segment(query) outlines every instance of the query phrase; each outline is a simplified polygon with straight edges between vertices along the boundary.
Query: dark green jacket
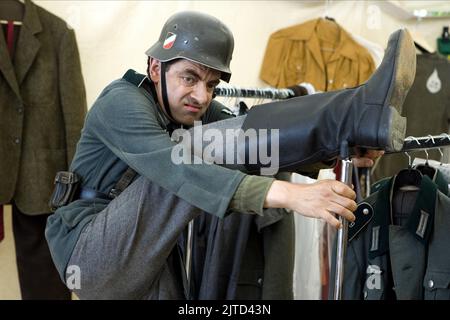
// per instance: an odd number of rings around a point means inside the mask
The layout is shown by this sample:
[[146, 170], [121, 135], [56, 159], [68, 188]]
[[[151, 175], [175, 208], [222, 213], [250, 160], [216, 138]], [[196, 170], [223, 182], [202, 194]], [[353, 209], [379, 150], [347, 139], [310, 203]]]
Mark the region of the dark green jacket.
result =
[[[151, 95], [143, 88], [138, 88], [123, 78], [112, 83], [104, 89], [88, 113], [75, 156], [70, 169], [82, 177], [82, 185], [107, 195], [129, 165], [139, 174], [147, 178], [208, 213], [223, 217], [227, 211], [230, 200], [244, 176], [243, 172], [235, 171], [214, 165], [192, 165], [186, 164], [176, 165], [171, 159], [171, 150], [175, 144], [166, 130], [166, 120], [161, 117], [158, 106]], [[55, 264], [62, 276], [79, 235], [86, 224], [108, 205], [110, 201], [101, 199], [79, 200], [60, 208], [47, 221], [46, 235]], [[215, 102], [205, 114], [205, 118], [214, 117], [222, 111]]]
[[[357, 206], [355, 223], [349, 225], [349, 242], [346, 255], [343, 294], [343, 299], [388, 300], [421, 300], [450, 299], [450, 200], [447, 195], [448, 186], [438, 172], [432, 181], [427, 175], [422, 177], [419, 189], [413, 197], [414, 201], [404, 201], [410, 191], [393, 191], [397, 176], [380, 181], [373, 186], [373, 194]], [[400, 224], [394, 222], [399, 213], [407, 213]], [[402, 208], [393, 211], [394, 197]], [[334, 267], [330, 278], [334, 282]]]
[[0, 204], [15, 202], [22, 212], [32, 215], [51, 212], [48, 203], [53, 187], [53, 181], [57, 171], [67, 170], [75, 152], [76, 143], [79, 139], [86, 111], [86, 98], [78, 50], [74, 33], [63, 20], [26, 0], [24, 18], [20, 31], [13, 64], [10, 58], [3, 32], [0, 32], [0, 184]]

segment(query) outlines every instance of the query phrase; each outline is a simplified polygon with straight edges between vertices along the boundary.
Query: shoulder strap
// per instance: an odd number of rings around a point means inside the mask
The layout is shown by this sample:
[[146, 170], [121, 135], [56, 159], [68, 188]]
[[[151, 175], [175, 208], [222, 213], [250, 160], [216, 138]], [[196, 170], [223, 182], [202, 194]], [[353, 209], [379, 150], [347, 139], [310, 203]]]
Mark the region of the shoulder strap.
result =
[[128, 167], [124, 174], [123, 174], [119, 180], [111, 190], [108, 195], [111, 199], [113, 199], [117, 197], [121, 193], [130, 185], [134, 178], [137, 174], [138, 173], [131, 168], [132, 167]]
[[157, 100], [157, 96], [156, 91], [151, 81], [146, 75], [142, 74], [139, 73], [132, 69], [130, 69], [124, 74], [125, 75], [121, 78], [136, 86], [137, 87], [141, 87], [149, 93], [155, 100], [156, 101]]
[[143, 84], [142, 83], [146, 78], [147, 77], [143, 74], [140, 74], [135, 71], [136, 70], [130, 69], [124, 74], [125, 75], [121, 78], [123, 79], [135, 85], [135, 86], [139, 87]]
[[[137, 174], [138, 173], [129, 166], [116, 184], [109, 192], [108, 197], [112, 199], [116, 198], [121, 193], [129, 186]], [[140, 74], [133, 70], [129, 69], [122, 78], [133, 84], [139, 88], [145, 80], [147, 76]]]

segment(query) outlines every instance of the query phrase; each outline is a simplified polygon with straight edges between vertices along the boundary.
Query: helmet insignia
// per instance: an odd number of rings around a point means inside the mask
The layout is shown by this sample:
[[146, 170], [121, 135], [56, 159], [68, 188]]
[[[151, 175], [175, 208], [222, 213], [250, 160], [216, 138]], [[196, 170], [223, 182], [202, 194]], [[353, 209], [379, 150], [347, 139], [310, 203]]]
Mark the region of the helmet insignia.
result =
[[176, 39], [177, 35], [171, 32], [168, 32], [165, 40], [163, 44], [163, 48], [166, 49], [171, 49]]

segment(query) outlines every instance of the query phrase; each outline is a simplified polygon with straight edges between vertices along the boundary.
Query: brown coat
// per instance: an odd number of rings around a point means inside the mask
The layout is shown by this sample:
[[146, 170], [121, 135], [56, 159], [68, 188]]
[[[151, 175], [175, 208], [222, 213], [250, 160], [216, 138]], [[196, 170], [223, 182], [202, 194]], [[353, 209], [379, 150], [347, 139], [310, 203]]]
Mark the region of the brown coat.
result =
[[366, 81], [376, 68], [373, 59], [367, 49], [358, 44], [344, 29], [334, 22], [320, 18], [280, 30], [272, 34], [268, 42], [260, 74], [260, 78], [272, 86], [280, 88], [297, 85], [303, 82], [310, 82], [318, 91], [331, 91], [359, 85]]
[[14, 58], [14, 65], [12, 64], [7, 47], [4, 34], [0, 31], [0, 204], [15, 202], [21, 211], [27, 214], [34, 215], [50, 212], [48, 203], [53, 187], [53, 180], [57, 171], [67, 169], [74, 154], [86, 113], [86, 97], [78, 49], [74, 33], [64, 21], [27, 0], [25, 4], [25, 11]]

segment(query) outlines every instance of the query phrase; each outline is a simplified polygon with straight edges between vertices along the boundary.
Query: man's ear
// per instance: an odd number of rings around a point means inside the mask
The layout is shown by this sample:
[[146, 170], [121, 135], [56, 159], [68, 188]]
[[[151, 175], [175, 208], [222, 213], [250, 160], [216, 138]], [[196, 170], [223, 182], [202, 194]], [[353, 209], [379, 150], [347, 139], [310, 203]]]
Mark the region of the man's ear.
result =
[[149, 68], [148, 72], [153, 83], [158, 83], [160, 80], [161, 63], [157, 60], [152, 58], [151, 60], [150, 58]]

